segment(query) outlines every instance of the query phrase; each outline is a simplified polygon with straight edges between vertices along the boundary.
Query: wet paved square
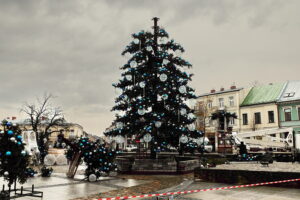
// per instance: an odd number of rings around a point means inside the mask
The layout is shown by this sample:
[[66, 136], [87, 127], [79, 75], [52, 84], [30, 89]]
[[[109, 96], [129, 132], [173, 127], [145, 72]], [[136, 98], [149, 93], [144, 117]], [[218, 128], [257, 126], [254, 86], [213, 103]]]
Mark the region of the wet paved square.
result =
[[[29, 178], [27, 183], [23, 184], [24, 188], [31, 188], [31, 185], [34, 184], [37, 191], [41, 191], [44, 192], [44, 196], [43, 200], [64, 200], [76, 198], [81, 197], [85, 197], [90, 195], [109, 191], [119, 189], [126, 187], [130, 187], [146, 183], [147, 181], [128, 179], [121, 179], [114, 177], [101, 177], [99, 181], [95, 182], [88, 182], [83, 180], [85, 176], [81, 175], [76, 175], [74, 179], [67, 178], [65, 174], [54, 174], [50, 177], [42, 177], [38, 176], [33, 178]], [[42, 198], [30, 197], [26, 197], [17, 199], [24, 200], [37, 200]], [[1, 178], [0, 183], [1, 185], [5, 183]]]

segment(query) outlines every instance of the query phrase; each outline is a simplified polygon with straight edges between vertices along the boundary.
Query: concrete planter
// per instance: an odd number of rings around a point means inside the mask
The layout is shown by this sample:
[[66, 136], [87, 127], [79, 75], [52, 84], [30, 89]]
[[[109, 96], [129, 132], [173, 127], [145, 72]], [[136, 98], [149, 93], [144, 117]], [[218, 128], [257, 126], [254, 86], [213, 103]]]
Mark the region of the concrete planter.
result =
[[177, 169], [178, 173], [188, 173], [193, 172], [196, 167], [199, 167], [199, 160], [197, 159], [193, 159], [195, 160], [178, 161], [178, 165]]
[[199, 166], [199, 159], [185, 157], [183, 158], [179, 157], [175, 158], [174, 156], [172, 157], [161, 157], [157, 159], [138, 158], [130, 157], [117, 157], [116, 161], [117, 161], [118, 168], [119, 172], [123, 173], [140, 174], [181, 174], [193, 172], [194, 169]]
[[132, 167], [134, 160], [133, 158], [129, 157], [117, 157], [116, 160], [117, 165], [118, 169], [118, 171], [125, 173], [126, 172], [131, 172]]
[[[300, 177], [300, 173], [294, 172], [283, 172], [265, 171], [261, 171], [239, 170], [232, 170], [218, 169], [196, 168], [194, 172], [194, 174], [195, 178], [199, 178], [206, 181], [215, 182], [227, 183], [234, 184], [250, 184], [263, 182], [267, 182], [292, 179], [298, 178]], [[300, 187], [300, 186], [299, 182], [292, 182], [288, 183], [285, 183], [273, 185], [276, 186], [278, 185], [283, 186], [291, 186]]]
[[168, 173], [176, 173], [177, 169], [177, 164], [175, 160], [176, 159], [165, 158], [162, 158], [158, 159], [135, 159], [132, 168], [132, 172], [143, 173], [159, 173], [163, 172]]

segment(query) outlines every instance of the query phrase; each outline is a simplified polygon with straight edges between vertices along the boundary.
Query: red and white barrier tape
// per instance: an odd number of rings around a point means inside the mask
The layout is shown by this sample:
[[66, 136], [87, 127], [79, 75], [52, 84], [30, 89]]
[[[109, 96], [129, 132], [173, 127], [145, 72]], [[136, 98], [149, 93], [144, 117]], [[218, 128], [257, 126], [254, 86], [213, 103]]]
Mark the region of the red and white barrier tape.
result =
[[252, 187], [264, 185], [276, 184], [290, 182], [300, 181], [300, 177], [299, 179], [294, 179], [278, 181], [271, 182], [267, 182], [252, 184], [243, 185], [233, 186], [221, 187], [217, 188], [203, 189], [194, 190], [174, 192], [170, 192], [158, 194], [149, 194], [133, 196], [114, 197], [110, 198], [100, 198], [97, 200], [114, 200], [125, 199], [140, 198], [151, 197], [164, 196], [180, 194], [187, 194], [201, 192], [219, 190], [232, 189], [237, 188]]

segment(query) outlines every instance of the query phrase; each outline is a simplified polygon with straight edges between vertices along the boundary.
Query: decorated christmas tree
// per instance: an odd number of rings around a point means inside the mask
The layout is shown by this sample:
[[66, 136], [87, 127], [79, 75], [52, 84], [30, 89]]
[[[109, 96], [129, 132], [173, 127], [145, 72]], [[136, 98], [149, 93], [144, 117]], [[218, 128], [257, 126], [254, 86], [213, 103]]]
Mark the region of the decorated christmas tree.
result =
[[25, 150], [23, 141], [21, 131], [16, 124], [13, 124], [4, 120], [0, 129], [0, 176], [3, 176], [6, 181], [8, 181], [8, 185], [12, 185], [13, 183], [17, 181], [20, 183], [25, 183], [29, 175], [27, 169], [29, 162], [29, 156]]
[[141, 31], [132, 35], [133, 40], [125, 49], [122, 54], [129, 58], [128, 62], [120, 68], [123, 72], [120, 81], [112, 85], [121, 93], [116, 99], [116, 104], [112, 110], [116, 112], [116, 118], [113, 124], [115, 127], [105, 132], [105, 136], [126, 137], [130, 137], [134, 135], [138, 140], [141, 139], [150, 143], [152, 155], [156, 152], [162, 151], [169, 148], [174, 147], [181, 151], [193, 151], [200, 147], [200, 141], [201, 133], [195, 130], [195, 118], [192, 110], [187, 104], [188, 100], [196, 98], [194, 91], [188, 84], [192, 76], [186, 71], [193, 66], [181, 56], [184, 51], [183, 47], [172, 39], [169, 39], [169, 35], [164, 29], [157, 26], [158, 18], [154, 18], [154, 32]]
[[90, 139], [86, 137], [82, 137], [74, 141], [72, 141], [66, 154], [66, 157], [71, 161], [73, 157], [77, 150], [81, 153], [83, 161], [84, 161], [87, 167], [85, 171], [85, 174], [89, 181], [96, 181], [97, 178], [101, 176], [109, 174], [110, 171], [117, 171], [117, 166], [114, 162], [117, 153], [114, 149], [110, 149], [106, 147], [98, 141], [93, 142], [93, 141], [88, 140]]

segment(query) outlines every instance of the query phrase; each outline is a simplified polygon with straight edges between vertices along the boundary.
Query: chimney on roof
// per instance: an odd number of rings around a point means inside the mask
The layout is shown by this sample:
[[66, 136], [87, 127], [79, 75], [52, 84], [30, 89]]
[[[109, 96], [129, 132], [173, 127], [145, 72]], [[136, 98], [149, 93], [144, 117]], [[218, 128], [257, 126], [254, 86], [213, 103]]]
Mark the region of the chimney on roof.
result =
[[211, 93], [215, 93], [216, 91], [217, 90], [213, 89], [212, 88]]
[[224, 87], [222, 87], [221, 86], [220, 91], [224, 91]]
[[236, 87], [237, 86], [233, 85], [229, 88], [232, 90], [236, 89]]

